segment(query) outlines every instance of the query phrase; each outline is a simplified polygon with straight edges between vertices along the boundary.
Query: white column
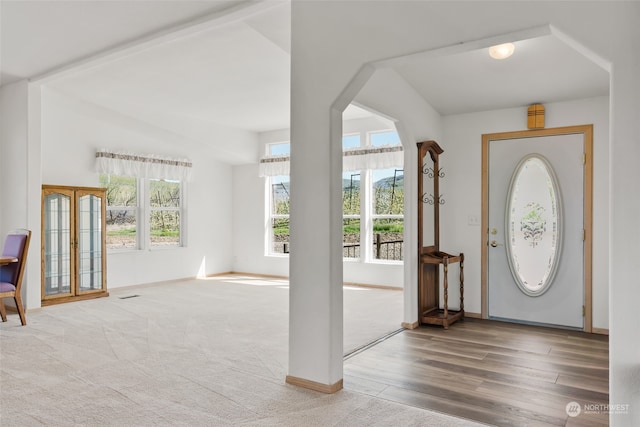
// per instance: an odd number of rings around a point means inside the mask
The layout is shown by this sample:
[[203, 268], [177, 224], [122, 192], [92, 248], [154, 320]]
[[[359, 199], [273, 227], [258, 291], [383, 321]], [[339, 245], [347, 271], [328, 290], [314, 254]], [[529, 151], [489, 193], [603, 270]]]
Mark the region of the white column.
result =
[[[324, 110], [321, 103], [292, 92], [291, 158], [291, 216], [289, 359], [287, 382], [326, 392], [333, 392], [342, 388], [343, 323], [342, 276], [342, 209], [341, 190], [342, 185], [341, 112], [333, 111], [333, 122], [339, 125], [331, 130], [328, 104]], [[298, 111], [305, 111], [304, 120], [299, 119]]]
[[26, 228], [27, 224], [26, 216], [27, 208], [26, 192], [27, 178], [28, 118], [28, 84], [25, 80], [5, 86], [0, 89], [0, 193], [3, 197], [0, 206], [0, 216], [2, 220], [0, 231], [3, 237], [9, 230], [17, 228]]
[[637, 332], [640, 321], [638, 306], [640, 299], [640, 287], [639, 283], [640, 235], [639, 217], [640, 213], [640, 197], [638, 193], [640, 148], [638, 122], [640, 107], [640, 93], [638, 52], [629, 50], [630, 58], [623, 63], [622, 59], [615, 63], [612, 72], [611, 99], [611, 132], [610, 231], [610, 351], [610, 404], [629, 405], [626, 411], [613, 407], [610, 425], [619, 426], [640, 425], [640, 337]]
[[41, 193], [40, 126], [40, 89], [24, 80], [3, 87], [0, 91], [0, 192], [3, 202], [0, 209], [0, 232], [3, 237], [10, 230], [17, 228], [26, 228], [31, 230], [32, 234], [22, 291], [24, 303], [26, 310], [41, 307], [40, 250], [40, 197]]

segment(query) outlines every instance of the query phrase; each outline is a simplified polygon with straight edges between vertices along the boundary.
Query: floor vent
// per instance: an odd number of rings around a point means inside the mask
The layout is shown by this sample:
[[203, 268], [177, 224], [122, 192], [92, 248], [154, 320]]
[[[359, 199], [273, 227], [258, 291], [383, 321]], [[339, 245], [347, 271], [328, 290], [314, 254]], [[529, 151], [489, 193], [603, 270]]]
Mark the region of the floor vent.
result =
[[399, 329], [391, 332], [369, 343], [355, 349], [348, 353], [343, 356], [343, 360], [346, 360], [376, 345], [397, 334], [405, 330], [403, 327]]
[[135, 294], [134, 295], [130, 295], [121, 297], [118, 298], [120, 299], [126, 299], [139, 297], [141, 295]]

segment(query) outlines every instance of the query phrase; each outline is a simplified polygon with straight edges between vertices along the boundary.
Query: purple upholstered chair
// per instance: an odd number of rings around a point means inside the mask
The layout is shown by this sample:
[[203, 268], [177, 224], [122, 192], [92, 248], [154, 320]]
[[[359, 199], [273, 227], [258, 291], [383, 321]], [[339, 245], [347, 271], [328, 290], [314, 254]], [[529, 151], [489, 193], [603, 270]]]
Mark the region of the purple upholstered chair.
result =
[[17, 230], [7, 235], [2, 253], [2, 257], [13, 257], [18, 259], [18, 261], [0, 267], [0, 314], [3, 322], [7, 321], [6, 316], [6, 312], [3, 299], [9, 297], [13, 297], [17, 308], [22, 325], [26, 325], [26, 320], [21, 295], [21, 287], [25, 264], [29, 246], [31, 234], [31, 230]]

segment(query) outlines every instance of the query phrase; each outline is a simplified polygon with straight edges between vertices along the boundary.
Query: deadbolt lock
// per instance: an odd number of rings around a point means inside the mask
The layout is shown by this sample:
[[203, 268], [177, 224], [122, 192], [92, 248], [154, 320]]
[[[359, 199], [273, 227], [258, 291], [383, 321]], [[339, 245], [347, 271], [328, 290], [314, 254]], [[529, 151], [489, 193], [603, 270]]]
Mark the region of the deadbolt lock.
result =
[[497, 229], [495, 228], [491, 228], [490, 232], [492, 235], [496, 235], [497, 233]]

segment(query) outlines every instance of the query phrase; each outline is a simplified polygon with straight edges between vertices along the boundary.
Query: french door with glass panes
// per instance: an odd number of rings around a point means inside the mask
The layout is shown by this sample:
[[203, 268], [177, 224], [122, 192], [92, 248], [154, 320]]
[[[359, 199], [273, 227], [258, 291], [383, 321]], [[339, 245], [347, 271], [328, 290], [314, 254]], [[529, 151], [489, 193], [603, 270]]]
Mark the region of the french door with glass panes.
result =
[[81, 299], [86, 299], [107, 296], [106, 275], [105, 226], [106, 193], [104, 188], [71, 187], [43, 185], [42, 196], [42, 246], [41, 251], [42, 273], [42, 305], [47, 305]]

